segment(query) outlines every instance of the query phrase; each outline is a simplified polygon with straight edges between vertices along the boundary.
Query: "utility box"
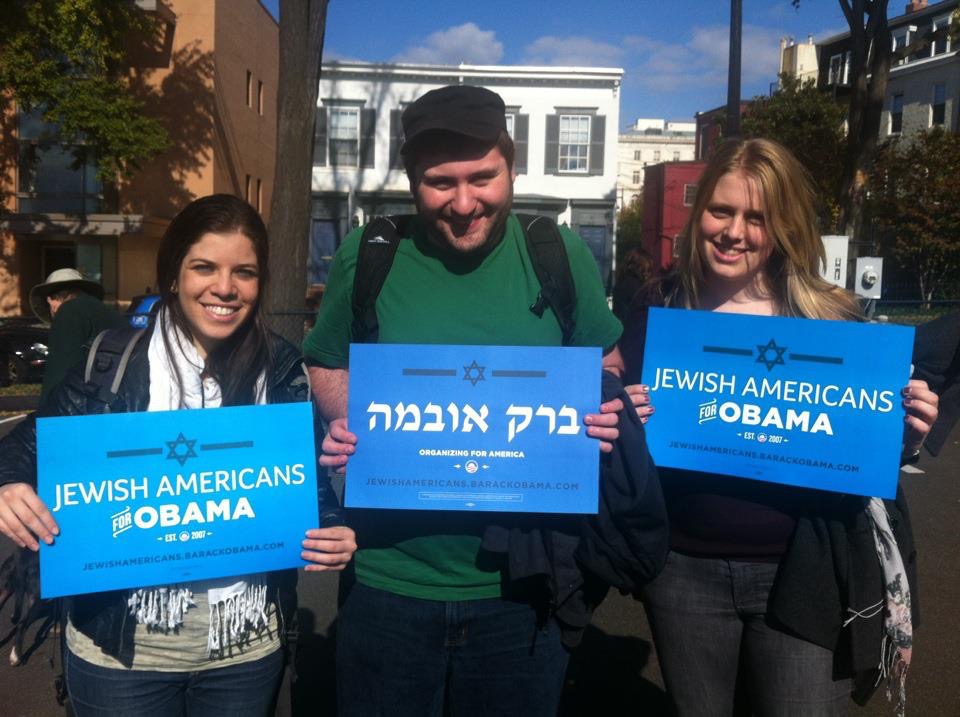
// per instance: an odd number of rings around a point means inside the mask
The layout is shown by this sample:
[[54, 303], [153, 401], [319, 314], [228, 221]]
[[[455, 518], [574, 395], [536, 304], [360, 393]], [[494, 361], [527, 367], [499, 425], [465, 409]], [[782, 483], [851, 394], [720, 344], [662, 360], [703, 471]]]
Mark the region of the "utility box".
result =
[[883, 257], [857, 257], [854, 279], [854, 292], [859, 296], [870, 299], [881, 299], [883, 268]]
[[822, 237], [826, 258], [825, 266], [821, 267], [820, 275], [826, 281], [841, 288], [847, 288], [847, 271], [849, 238], [844, 235], [827, 235]]
[[645, 168], [643, 195], [642, 246], [653, 260], [652, 272], [656, 276], [662, 275], [672, 264], [675, 256], [675, 240], [682, 231], [689, 217], [696, 194], [698, 184], [707, 163], [700, 161], [658, 163]]

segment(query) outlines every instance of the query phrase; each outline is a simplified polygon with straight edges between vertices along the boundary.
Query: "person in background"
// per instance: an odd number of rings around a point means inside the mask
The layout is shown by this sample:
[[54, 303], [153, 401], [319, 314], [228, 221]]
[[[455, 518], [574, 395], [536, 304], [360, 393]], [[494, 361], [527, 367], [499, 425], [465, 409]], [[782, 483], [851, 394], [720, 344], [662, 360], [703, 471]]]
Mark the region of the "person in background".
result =
[[82, 360], [90, 343], [103, 330], [123, 326], [125, 322], [123, 316], [103, 303], [104, 289], [100, 284], [83, 278], [80, 272], [72, 267], [53, 271], [44, 282], [31, 288], [30, 305], [36, 316], [42, 320], [51, 324], [40, 402], [45, 403], [54, 387], [62, 381], [70, 368]]
[[[917, 561], [903, 492], [893, 502], [690, 471], [660, 468], [671, 528], [671, 549], [665, 569], [642, 592], [666, 685], [680, 717], [707, 717], [733, 714], [735, 702], [756, 715], [845, 715], [852, 693], [865, 700], [878, 682], [876, 668], [882, 659], [889, 676], [903, 680], [910, 657]], [[823, 255], [810, 179], [800, 163], [782, 146], [767, 140], [757, 139], [721, 144], [705, 169], [687, 226], [679, 238], [675, 269], [636, 297], [628, 313], [621, 345], [634, 402], [654, 422], [646, 386], [639, 385], [649, 305], [728, 313], [855, 321], [863, 320], [855, 296], [822, 280], [818, 271]], [[903, 439], [903, 461], [913, 460], [937, 415], [937, 397], [923, 381], [911, 380], [902, 393], [906, 412]]]

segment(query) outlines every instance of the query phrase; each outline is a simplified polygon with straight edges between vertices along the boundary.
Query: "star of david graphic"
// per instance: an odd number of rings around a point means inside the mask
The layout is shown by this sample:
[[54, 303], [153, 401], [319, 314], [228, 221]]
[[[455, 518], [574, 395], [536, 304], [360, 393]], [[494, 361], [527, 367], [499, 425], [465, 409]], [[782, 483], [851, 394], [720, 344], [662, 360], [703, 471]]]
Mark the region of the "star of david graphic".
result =
[[474, 386], [481, 381], [485, 381], [484, 371], [486, 367], [480, 366], [477, 363], [475, 358], [469, 366], [464, 366], [464, 372], [463, 380], [468, 381]]
[[[786, 365], [783, 356], [788, 347], [783, 346], [779, 346], [775, 343], [775, 339], [771, 338], [766, 345], [757, 345], [758, 355], [756, 362], [765, 364], [769, 372], [776, 365]], [[773, 359], [768, 357], [768, 351], [774, 351], [776, 355]]]
[[[186, 439], [181, 431], [175, 441], [166, 441], [166, 444], [169, 448], [169, 452], [165, 458], [177, 460], [182, 467], [189, 458], [198, 457], [194, 449], [197, 439]], [[179, 450], [182, 445], [186, 450], [182, 452]]]

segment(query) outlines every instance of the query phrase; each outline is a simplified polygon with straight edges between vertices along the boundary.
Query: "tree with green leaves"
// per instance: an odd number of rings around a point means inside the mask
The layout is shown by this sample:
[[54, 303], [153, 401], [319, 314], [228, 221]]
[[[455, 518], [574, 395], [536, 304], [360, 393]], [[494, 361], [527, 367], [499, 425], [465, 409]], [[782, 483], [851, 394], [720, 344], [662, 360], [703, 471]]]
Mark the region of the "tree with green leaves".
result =
[[636, 294], [652, 276], [653, 261], [642, 245], [643, 193], [635, 196], [632, 201], [621, 208], [617, 215], [616, 269], [613, 294], [613, 311], [619, 318], [624, 319], [630, 303]]
[[916, 276], [920, 299], [927, 301], [943, 296], [946, 289], [956, 285], [960, 264], [960, 184], [957, 180], [957, 169], [960, 165], [960, 136], [938, 127], [924, 133], [888, 142], [880, 148], [870, 179], [872, 187], [869, 207], [881, 233], [881, 246], [884, 252]]
[[742, 121], [742, 135], [747, 138], [761, 137], [773, 140], [788, 148], [808, 170], [815, 183], [820, 201], [821, 229], [830, 234], [836, 224], [839, 211], [838, 198], [843, 167], [842, 159], [846, 138], [844, 130], [845, 109], [830, 96], [818, 90], [813, 80], [803, 81], [784, 73], [780, 79], [780, 87], [773, 95], [755, 97]]
[[642, 238], [643, 193], [636, 195], [630, 202], [622, 206], [617, 215], [617, 229], [616, 260], [619, 265], [624, 255], [633, 249], [641, 246]]
[[6, 88], [22, 111], [40, 111], [44, 121], [58, 128], [56, 137], [50, 140], [75, 145], [79, 164], [92, 154], [96, 159], [100, 179], [110, 182], [135, 171], [141, 164], [165, 149], [168, 142], [167, 132], [158, 120], [144, 114], [142, 102], [128, 91], [128, 48], [139, 42], [153, 42], [156, 38], [156, 22], [133, 3], [114, 0], [13, 0], [4, 3], [3, 18], [4, 29], [0, 37], [0, 87]]
[[[843, 153], [843, 167], [837, 198], [839, 209], [838, 229], [857, 241], [863, 235], [865, 206], [869, 191], [869, 181], [878, 146], [882, 114], [890, 70], [893, 63], [923, 50], [938, 38], [949, 33], [956, 35], [960, 26], [960, 12], [955, 12], [950, 27], [920, 34], [910, 44], [895, 51], [892, 48], [892, 36], [888, 21], [888, 0], [838, 0], [850, 32], [850, 80], [852, 91], [847, 114], [847, 139]], [[802, 0], [790, 0], [793, 6], [798, 7]]]

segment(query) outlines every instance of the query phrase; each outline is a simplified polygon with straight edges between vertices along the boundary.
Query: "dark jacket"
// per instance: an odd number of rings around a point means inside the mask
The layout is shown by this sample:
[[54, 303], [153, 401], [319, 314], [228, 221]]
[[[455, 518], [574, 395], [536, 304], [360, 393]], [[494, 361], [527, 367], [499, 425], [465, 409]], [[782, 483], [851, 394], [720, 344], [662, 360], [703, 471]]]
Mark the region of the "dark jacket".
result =
[[[147, 356], [149, 334], [139, 341], [132, 353], [115, 398], [108, 404], [102, 401], [101, 383], [94, 377], [89, 384], [84, 382], [82, 364], [75, 366], [38, 412], [28, 417], [0, 442], [0, 453], [4, 459], [0, 465], [0, 485], [15, 482], [26, 482], [35, 488], [37, 480], [36, 441], [36, 417], [69, 416], [146, 411], [149, 403], [149, 366]], [[74, 625], [106, 653], [119, 659], [132, 658], [132, 650], [122, 650], [133, 637], [136, 622], [127, 619], [126, 591], [111, 591], [77, 596], [73, 600], [71, 619]], [[310, 400], [310, 389], [299, 351], [280, 337], [273, 335], [271, 347], [272, 362], [267, 374], [267, 403], [275, 404]], [[269, 593], [280, 609], [281, 620], [288, 626], [296, 606], [296, 570], [268, 573]], [[318, 474], [321, 526], [338, 525], [343, 523], [338, 501], [325, 477]]]
[[960, 417], [960, 313], [952, 313], [916, 327], [913, 357], [915, 368], [913, 377], [927, 381], [930, 388], [940, 396], [939, 415], [924, 443], [930, 455], [937, 456]]
[[123, 326], [127, 322], [122, 315], [93, 296], [80, 292], [77, 296], [63, 303], [53, 317], [48, 342], [49, 353], [45, 364], [40, 400], [41, 404], [48, 400], [52, 391], [65, 377], [70, 369], [84, 358], [87, 348], [95, 337], [102, 331]]
[[611, 453], [602, 457], [599, 481], [599, 510], [595, 516], [516, 516], [486, 527], [481, 548], [492, 553], [505, 554], [505, 570], [508, 586], [533, 581], [539, 584], [549, 612], [560, 624], [564, 644], [570, 647], [577, 645], [597, 606], [601, 603], [610, 587], [633, 593], [658, 574], [665, 564], [669, 543], [665, 506], [659, 480], [647, 449], [642, 424], [617, 377], [604, 371], [602, 389], [604, 402], [620, 397], [625, 406], [619, 425], [620, 436]]
[[[866, 497], [824, 493], [816, 513], [800, 516], [786, 553], [781, 558], [768, 605], [768, 614], [778, 623], [800, 637], [834, 651], [834, 674], [838, 677], [853, 677], [856, 685], [854, 698], [862, 704], [875, 689], [884, 633], [884, 611], [867, 609], [885, 599], [884, 580], [875, 545], [872, 524], [865, 512]], [[919, 626], [919, 596], [917, 588], [917, 559], [908, 509], [903, 492], [898, 488], [896, 501], [884, 501], [903, 561], [911, 594], [911, 614], [914, 630]], [[855, 611], [861, 615], [852, 619]]]

